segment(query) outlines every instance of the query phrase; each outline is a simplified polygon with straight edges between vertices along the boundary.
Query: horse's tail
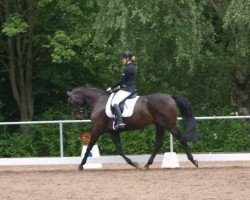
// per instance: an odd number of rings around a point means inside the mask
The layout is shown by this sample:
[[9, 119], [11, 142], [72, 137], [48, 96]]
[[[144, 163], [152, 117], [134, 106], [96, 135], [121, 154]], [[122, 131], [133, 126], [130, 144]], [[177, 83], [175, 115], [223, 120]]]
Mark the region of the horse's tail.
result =
[[182, 117], [184, 127], [186, 130], [185, 135], [188, 140], [193, 142], [197, 140], [198, 135], [196, 129], [196, 123], [195, 118], [193, 112], [191, 103], [187, 100], [179, 96], [173, 96], [171, 97], [175, 100], [180, 111], [180, 113]]

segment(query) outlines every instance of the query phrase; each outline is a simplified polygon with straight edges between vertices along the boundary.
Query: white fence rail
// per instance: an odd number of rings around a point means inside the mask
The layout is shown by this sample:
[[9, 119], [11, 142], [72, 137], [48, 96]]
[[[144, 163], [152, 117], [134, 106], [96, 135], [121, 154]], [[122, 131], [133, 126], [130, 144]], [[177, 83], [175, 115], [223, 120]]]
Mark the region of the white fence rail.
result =
[[[0, 122], [0, 125], [18, 125], [41, 124], [58, 124], [59, 126], [60, 144], [60, 157], [64, 157], [64, 153], [63, 136], [63, 124], [72, 123], [88, 123], [92, 121], [90, 120], [56, 120], [54, 121], [34, 121], [16, 122]], [[194, 119], [199, 120], [220, 120], [245, 119], [250, 119], [250, 116], [209, 116], [205, 117], [197, 117]], [[171, 134], [170, 135], [170, 152], [173, 152], [173, 138]], [[181, 120], [181, 118], [178, 118], [178, 120]]]
[[60, 142], [60, 157], [64, 157], [64, 153], [63, 138], [63, 124], [70, 123], [88, 123], [92, 121], [90, 120], [56, 120], [54, 121], [32, 121], [16, 122], [0, 122], [0, 125], [20, 125], [41, 124], [58, 124], [59, 126]]

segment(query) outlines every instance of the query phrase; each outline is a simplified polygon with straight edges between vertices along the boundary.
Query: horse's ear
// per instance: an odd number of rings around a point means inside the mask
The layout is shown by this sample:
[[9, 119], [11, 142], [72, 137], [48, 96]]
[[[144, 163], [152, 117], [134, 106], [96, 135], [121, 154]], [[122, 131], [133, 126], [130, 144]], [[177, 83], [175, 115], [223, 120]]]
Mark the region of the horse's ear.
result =
[[67, 91], [67, 95], [70, 96], [71, 96], [71, 92]]

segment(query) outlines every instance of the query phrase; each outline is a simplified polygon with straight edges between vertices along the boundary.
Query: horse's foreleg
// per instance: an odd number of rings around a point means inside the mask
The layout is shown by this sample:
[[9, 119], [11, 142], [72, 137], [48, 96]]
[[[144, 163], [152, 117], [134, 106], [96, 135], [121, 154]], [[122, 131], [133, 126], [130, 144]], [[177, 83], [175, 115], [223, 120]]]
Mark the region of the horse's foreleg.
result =
[[99, 133], [97, 134], [98, 133], [93, 131], [92, 133], [92, 137], [91, 135], [90, 141], [88, 145], [84, 156], [82, 160], [80, 165], [78, 167], [79, 170], [83, 170], [83, 165], [86, 164], [88, 156], [93, 147], [98, 139], [100, 135]]
[[147, 163], [144, 167], [143, 170], [148, 170], [150, 165], [152, 164], [154, 159], [156, 155], [160, 150], [163, 144], [163, 140], [164, 134], [165, 131], [163, 127], [157, 126], [156, 125], [156, 130], [155, 145], [154, 150]]
[[121, 144], [120, 135], [119, 133], [112, 133], [111, 136], [116, 148], [117, 153], [125, 159], [127, 163], [138, 169], [139, 169], [139, 164], [136, 162], [134, 162], [126, 156], [125, 155], [122, 150]]
[[184, 137], [183, 136], [181, 132], [179, 131], [175, 134], [172, 135], [181, 143], [186, 154], [189, 160], [198, 168], [198, 161], [196, 160], [194, 160], [193, 156], [188, 146], [188, 143], [186, 138]]

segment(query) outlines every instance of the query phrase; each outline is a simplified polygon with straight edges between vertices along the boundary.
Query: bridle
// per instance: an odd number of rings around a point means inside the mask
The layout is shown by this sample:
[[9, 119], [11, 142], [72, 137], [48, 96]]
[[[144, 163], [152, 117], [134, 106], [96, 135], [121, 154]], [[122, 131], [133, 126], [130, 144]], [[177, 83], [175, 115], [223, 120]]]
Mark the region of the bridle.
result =
[[69, 102], [74, 105], [75, 109], [81, 113], [82, 114], [84, 110], [85, 105], [84, 101], [79, 102], [79, 101], [75, 99], [71, 96], [69, 96], [68, 101]]

